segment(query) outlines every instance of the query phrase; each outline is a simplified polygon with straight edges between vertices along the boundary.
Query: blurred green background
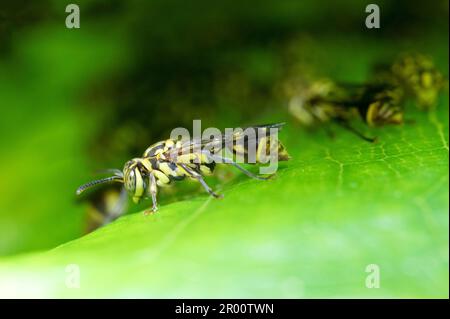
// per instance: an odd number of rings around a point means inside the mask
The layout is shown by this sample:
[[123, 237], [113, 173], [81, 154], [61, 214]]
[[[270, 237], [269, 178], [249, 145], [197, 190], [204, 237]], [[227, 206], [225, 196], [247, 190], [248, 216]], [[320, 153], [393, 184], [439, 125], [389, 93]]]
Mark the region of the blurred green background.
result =
[[[381, 9], [381, 29], [366, 29], [365, 1], [249, 1], [243, 2], [194, 0], [189, 2], [169, 0], [135, 1], [77, 0], [81, 10], [81, 29], [66, 29], [65, 1], [2, 1], [0, 5], [0, 158], [3, 171], [0, 187], [0, 296], [85, 297], [207, 297], [333, 297], [337, 296], [448, 297], [448, 92], [441, 94], [437, 110], [426, 114], [409, 107], [406, 116], [416, 123], [372, 130], [361, 128], [381, 138], [381, 144], [368, 145], [336, 127], [336, 139], [329, 139], [323, 131], [307, 132], [287, 113], [287, 98], [282, 91], [283, 81], [296, 72], [310, 72], [342, 81], [359, 82], [366, 80], [374, 63], [390, 61], [400, 52], [416, 51], [430, 55], [448, 79], [448, 1], [376, 1]], [[160, 195], [161, 213], [146, 220], [139, 214], [129, 215], [81, 239], [46, 253], [48, 249], [84, 236], [88, 222], [88, 199], [75, 199], [75, 188], [93, 178], [96, 170], [123, 166], [124, 161], [139, 155], [153, 142], [166, 138], [174, 126], [192, 127], [192, 119], [201, 119], [203, 127], [232, 127], [279, 121], [288, 122], [281, 136], [294, 160], [282, 165], [278, 179], [266, 185], [249, 181], [230, 169], [222, 169], [208, 182], [224, 191], [226, 199], [211, 203], [198, 187], [182, 183]], [[83, 262], [86, 276], [91, 280], [86, 290], [68, 290], [64, 285], [64, 264]], [[390, 283], [378, 292], [364, 288], [364, 266], [372, 262], [385, 267]], [[159, 254], [168, 241], [171, 248], [163, 258]], [[145, 206], [130, 206], [129, 213], [142, 210]], [[110, 263], [115, 265], [105, 273], [100, 271]], [[114, 278], [121, 278], [120, 283], [105, 284]], [[197, 275], [183, 277], [181, 271]]]

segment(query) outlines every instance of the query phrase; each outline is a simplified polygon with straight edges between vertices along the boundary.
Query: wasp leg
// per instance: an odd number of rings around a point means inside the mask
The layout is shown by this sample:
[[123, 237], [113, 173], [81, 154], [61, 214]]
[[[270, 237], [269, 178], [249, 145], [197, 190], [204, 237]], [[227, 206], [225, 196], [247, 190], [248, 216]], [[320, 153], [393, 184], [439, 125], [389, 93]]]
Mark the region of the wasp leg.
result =
[[186, 165], [184, 164], [177, 164], [179, 165], [188, 173], [190, 177], [197, 179], [208, 193], [214, 197], [217, 198], [221, 198], [224, 196], [223, 195], [215, 193], [207, 184], [199, 173], [195, 171]]
[[150, 173], [149, 176], [149, 194], [151, 195], [152, 201], [152, 208], [151, 210], [147, 210], [143, 213], [146, 215], [150, 214], [151, 213], [156, 213], [158, 209], [157, 202], [157, 196], [156, 198], [157, 192], [157, 186], [156, 179], [153, 173]]
[[368, 137], [353, 127], [348, 123], [345, 121], [338, 120], [337, 123], [344, 128], [353, 133], [364, 140], [368, 142], [373, 143], [377, 142], [378, 138], [376, 137]]
[[270, 179], [272, 175], [265, 177], [256, 175], [249, 171], [244, 168], [232, 160], [218, 155], [214, 155], [210, 153], [205, 153], [209, 158], [215, 162], [223, 163], [232, 165], [238, 169], [246, 175], [252, 178], [260, 180], [266, 180]]

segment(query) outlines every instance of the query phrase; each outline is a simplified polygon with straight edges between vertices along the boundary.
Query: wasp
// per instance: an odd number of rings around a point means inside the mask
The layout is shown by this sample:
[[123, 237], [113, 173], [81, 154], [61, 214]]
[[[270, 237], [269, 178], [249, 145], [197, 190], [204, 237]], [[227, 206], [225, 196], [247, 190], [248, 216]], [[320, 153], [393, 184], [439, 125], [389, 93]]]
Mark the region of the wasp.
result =
[[[77, 196], [89, 188], [99, 184], [115, 182], [123, 184], [125, 189], [136, 204], [149, 196], [152, 200], [152, 208], [144, 213], [156, 212], [158, 208], [157, 199], [158, 188], [169, 186], [175, 181], [179, 181], [188, 178], [198, 181], [209, 194], [216, 198], [223, 197], [211, 189], [204, 180], [203, 176], [212, 174], [217, 163], [222, 163], [230, 165], [238, 169], [249, 177], [261, 180], [267, 180], [270, 176], [256, 175], [240, 165], [234, 158], [241, 157], [244, 163], [252, 164], [265, 163], [271, 157], [275, 156], [277, 161], [285, 161], [291, 158], [282, 143], [270, 133], [274, 130], [279, 131], [285, 123], [262, 125], [250, 127], [242, 131], [236, 131], [232, 134], [225, 134], [218, 138], [206, 139], [192, 139], [185, 141], [178, 139], [169, 139], [155, 143], [146, 149], [142, 157], [133, 159], [125, 163], [123, 170], [109, 170], [113, 175], [105, 178], [89, 182], [79, 187], [76, 192]], [[232, 154], [231, 158], [223, 154], [222, 150], [228, 150]], [[250, 136], [245, 132], [252, 129], [255, 134]], [[255, 150], [255, 154], [251, 154], [251, 150]]]
[[403, 123], [403, 110], [401, 106], [403, 95], [402, 91], [393, 86], [385, 84], [339, 84], [327, 79], [321, 79], [301, 87], [297, 93], [289, 102], [289, 111], [303, 126], [310, 126], [330, 122], [334, 122], [355, 134], [364, 140], [371, 142], [375, 142], [376, 138], [372, 137], [368, 137], [353, 127], [350, 123], [354, 118], [360, 118], [369, 126], [381, 126], [389, 124], [399, 124]]

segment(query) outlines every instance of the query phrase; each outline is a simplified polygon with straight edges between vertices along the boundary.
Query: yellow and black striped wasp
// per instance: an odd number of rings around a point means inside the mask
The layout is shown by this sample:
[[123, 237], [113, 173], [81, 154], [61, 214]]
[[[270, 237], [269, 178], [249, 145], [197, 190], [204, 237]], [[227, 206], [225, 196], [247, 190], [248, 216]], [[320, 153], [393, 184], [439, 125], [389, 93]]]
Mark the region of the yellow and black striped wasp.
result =
[[243, 167], [234, 158], [240, 158], [245, 163], [252, 164], [265, 163], [269, 160], [285, 161], [290, 158], [285, 148], [272, 133], [281, 129], [284, 123], [248, 127], [244, 130], [235, 131], [231, 134], [226, 133], [220, 137], [209, 139], [192, 139], [188, 140], [176, 139], [169, 139], [151, 145], [144, 153], [142, 157], [132, 159], [125, 164], [123, 170], [111, 170], [112, 176], [92, 181], [81, 186], [77, 190], [77, 196], [89, 188], [99, 184], [113, 182], [123, 183], [126, 190], [136, 204], [143, 198], [151, 197], [153, 205], [150, 212], [156, 212], [158, 208], [157, 201], [158, 188], [168, 186], [174, 181], [182, 180], [187, 177], [198, 181], [209, 194], [217, 198], [222, 197], [210, 188], [204, 180], [202, 176], [212, 174], [217, 163], [221, 163], [231, 165], [238, 169], [249, 177], [262, 180], [267, 179], [271, 176], [256, 175]]

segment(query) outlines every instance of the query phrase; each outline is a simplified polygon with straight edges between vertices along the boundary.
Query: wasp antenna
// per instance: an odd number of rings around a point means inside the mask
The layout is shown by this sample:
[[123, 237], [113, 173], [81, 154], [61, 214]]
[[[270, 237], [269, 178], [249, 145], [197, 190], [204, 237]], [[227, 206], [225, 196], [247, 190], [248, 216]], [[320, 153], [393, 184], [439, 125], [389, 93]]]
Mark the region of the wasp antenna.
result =
[[105, 178], [101, 179], [92, 181], [85, 184], [79, 187], [76, 192], [77, 195], [80, 195], [82, 192], [91, 187], [99, 184], [106, 183], [114, 181], [119, 182], [123, 182], [122, 178], [120, 178], [117, 176], [112, 176], [110, 177]]

